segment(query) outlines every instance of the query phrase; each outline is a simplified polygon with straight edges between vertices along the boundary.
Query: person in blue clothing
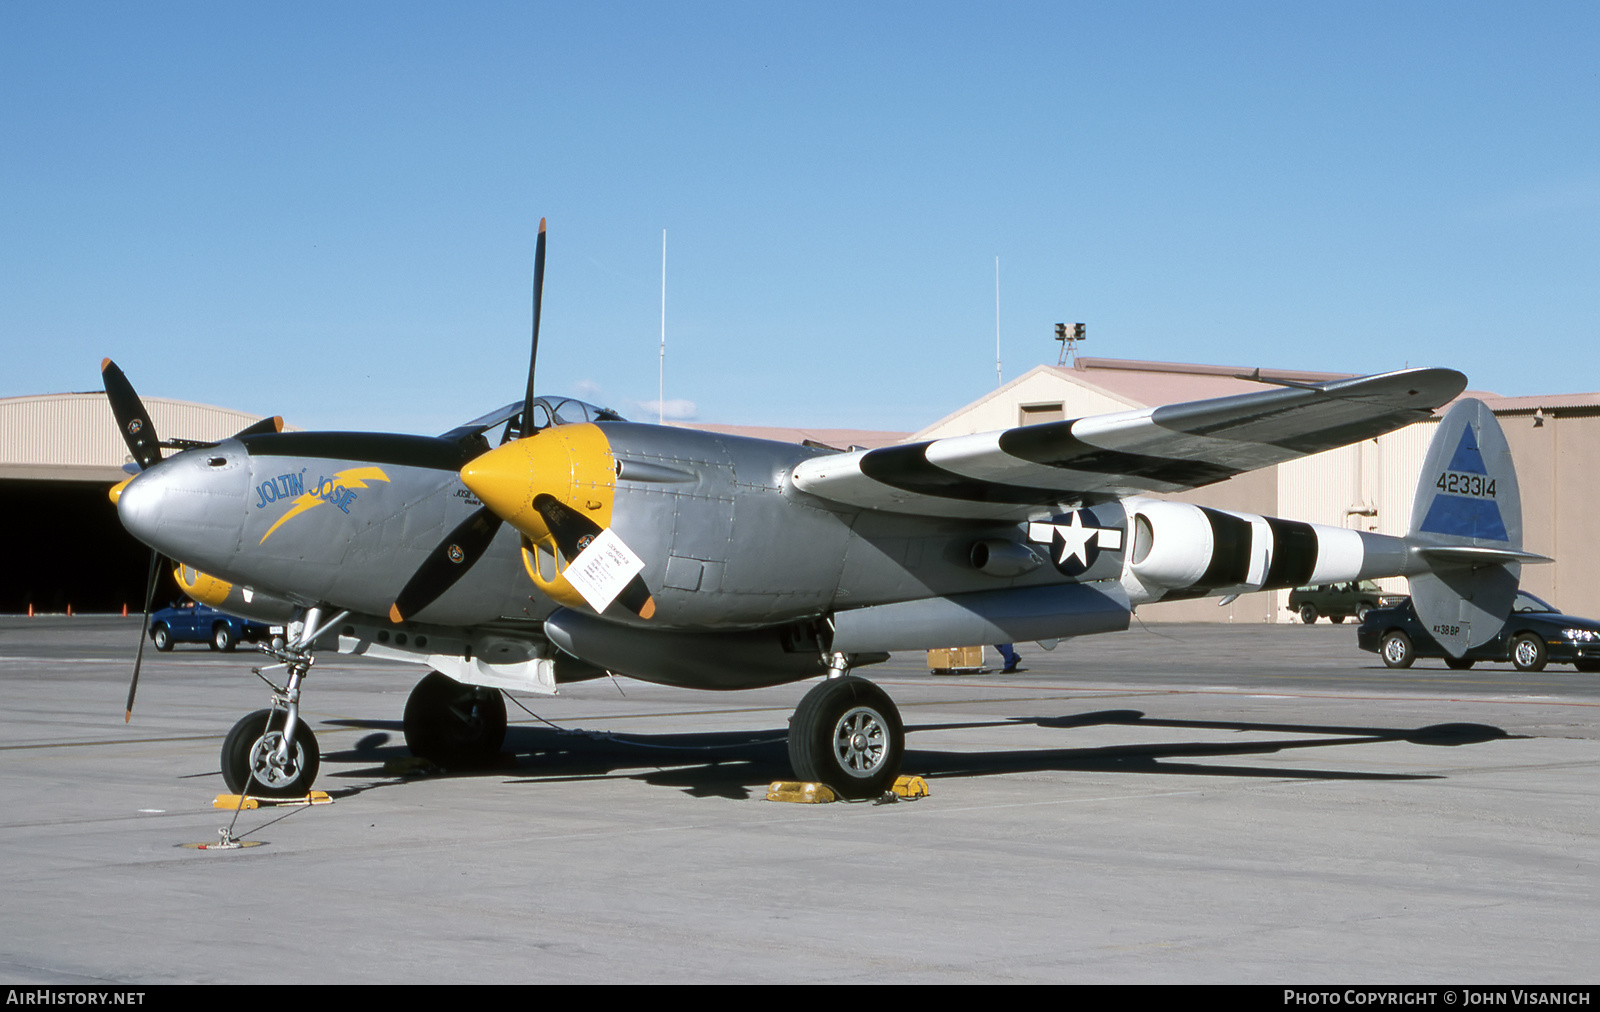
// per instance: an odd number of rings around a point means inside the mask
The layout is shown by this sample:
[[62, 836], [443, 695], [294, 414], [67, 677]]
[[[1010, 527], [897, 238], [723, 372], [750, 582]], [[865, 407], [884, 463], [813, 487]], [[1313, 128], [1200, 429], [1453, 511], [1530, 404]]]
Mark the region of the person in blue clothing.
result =
[[1019, 670], [1020, 657], [1014, 649], [1011, 643], [995, 644], [1005, 663], [1001, 673], [1012, 673]]

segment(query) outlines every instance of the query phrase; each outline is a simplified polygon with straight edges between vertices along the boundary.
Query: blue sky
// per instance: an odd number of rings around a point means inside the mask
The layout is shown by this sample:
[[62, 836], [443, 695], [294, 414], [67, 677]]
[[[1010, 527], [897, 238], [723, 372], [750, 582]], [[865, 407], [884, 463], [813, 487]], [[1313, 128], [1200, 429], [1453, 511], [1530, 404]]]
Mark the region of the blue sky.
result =
[[583, 395], [640, 417], [656, 397], [661, 231], [668, 230], [667, 399], [690, 402], [701, 421], [915, 430], [994, 388], [994, 259], [1000, 256], [1005, 377], [1055, 359], [1054, 322], [1087, 322], [1089, 355], [1365, 372], [1422, 364], [1461, 367], [1476, 388], [1516, 394], [1600, 391], [1600, 8], [1587, 3], [667, 4], [152, 4], [0, 3], [0, 396], [96, 388], [100, 357], [114, 356], [142, 392], [283, 415], [300, 426], [438, 431], [520, 396], [526, 357], [532, 251], [539, 217], [551, 220], [539, 387]]

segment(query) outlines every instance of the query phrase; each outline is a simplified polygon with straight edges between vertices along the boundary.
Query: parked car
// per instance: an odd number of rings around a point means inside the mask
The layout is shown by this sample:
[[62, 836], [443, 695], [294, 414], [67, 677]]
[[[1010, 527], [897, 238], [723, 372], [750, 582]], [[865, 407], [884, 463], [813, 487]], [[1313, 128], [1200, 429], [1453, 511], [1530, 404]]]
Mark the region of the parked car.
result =
[[1482, 646], [1469, 650], [1462, 658], [1451, 658], [1419, 621], [1409, 596], [1398, 606], [1369, 611], [1356, 633], [1359, 647], [1380, 654], [1387, 666], [1395, 668], [1409, 667], [1416, 658], [1442, 658], [1451, 669], [1468, 669], [1477, 661], [1511, 662], [1520, 671], [1539, 671], [1550, 662], [1574, 664], [1579, 671], [1600, 671], [1600, 621], [1568, 616], [1530, 593], [1518, 590], [1508, 621], [1497, 635]]
[[1368, 610], [1379, 607], [1383, 603], [1383, 593], [1372, 580], [1296, 588], [1290, 592], [1287, 609], [1298, 613], [1303, 623], [1312, 625], [1319, 616], [1324, 616], [1334, 623], [1342, 623], [1346, 617], [1363, 617]]
[[257, 642], [270, 638], [270, 628], [266, 625], [227, 614], [203, 604], [187, 601], [152, 613], [148, 633], [157, 650], [170, 651], [177, 642], [207, 643], [215, 650], [232, 650], [240, 642]]

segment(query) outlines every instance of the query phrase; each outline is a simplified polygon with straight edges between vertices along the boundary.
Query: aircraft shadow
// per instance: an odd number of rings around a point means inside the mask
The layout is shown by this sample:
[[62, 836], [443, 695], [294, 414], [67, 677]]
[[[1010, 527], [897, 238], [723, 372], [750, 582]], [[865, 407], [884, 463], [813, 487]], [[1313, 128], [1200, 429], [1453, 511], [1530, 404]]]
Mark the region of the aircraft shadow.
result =
[[[1517, 737], [1489, 725], [1456, 723], [1413, 728], [1153, 719], [1136, 710], [1114, 710], [1052, 717], [1018, 717], [986, 721], [907, 725], [908, 745], [901, 771], [930, 779], [1049, 772], [1096, 772], [1314, 780], [1395, 781], [1442, 779], [1440, 774], [1386, 773], [1221, 761], [1308, 748], [1346, 747], [1395, 742], [1451, 747]], [[475, 769], [446, 771], [450, 776], [513, 776], [512, 783], [567, 782], [626, 776], [695, 796], [743, 800], [763, 793], [768, 782], [791, 777], [784, 728], [731, 732], [631, 734], [512, 725], [496, 763]], [[1067, 729], [1106, 725], [1183, 730], [1215, 730], [1316, 736], [1227, 742], [1186, 740], [1075, 748], [1019, 749], [961, 752], [913, 747], [917, 733], [941, 730], [1034, 727]], [[350, 749], [323, 753], [325, 773], [351, 784], [341, 795], [404, 782], [383, 764], [410, 759], [398, 721], [332, 721], [339, 725], [373, 730]], [[335, 772], [325, 769], [329, 763], [358, 765]]]

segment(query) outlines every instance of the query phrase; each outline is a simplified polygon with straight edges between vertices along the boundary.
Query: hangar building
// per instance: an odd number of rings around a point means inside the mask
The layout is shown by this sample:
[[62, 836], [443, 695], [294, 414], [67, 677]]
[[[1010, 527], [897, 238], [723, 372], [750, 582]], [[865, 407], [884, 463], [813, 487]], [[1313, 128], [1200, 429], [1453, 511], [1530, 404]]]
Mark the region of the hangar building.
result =
[[[40, 395], [0, 399], [0, 529], [5, 532], [4, 564], [0, 568], [0, 613], [119, 611], [126, 605], [131, 613], [142, 609], [150, 551], [123, 530], [107, 494], [112, 485], [129, 476], [122, 466], [131, 461], [103, 392]], [[241, 412], [162, 398], [144, 398], [157, 432], [201, 440], [224, 439], [259, 419]], [[156, 592], [157, 608], [181, 595], [168, 570]]]

